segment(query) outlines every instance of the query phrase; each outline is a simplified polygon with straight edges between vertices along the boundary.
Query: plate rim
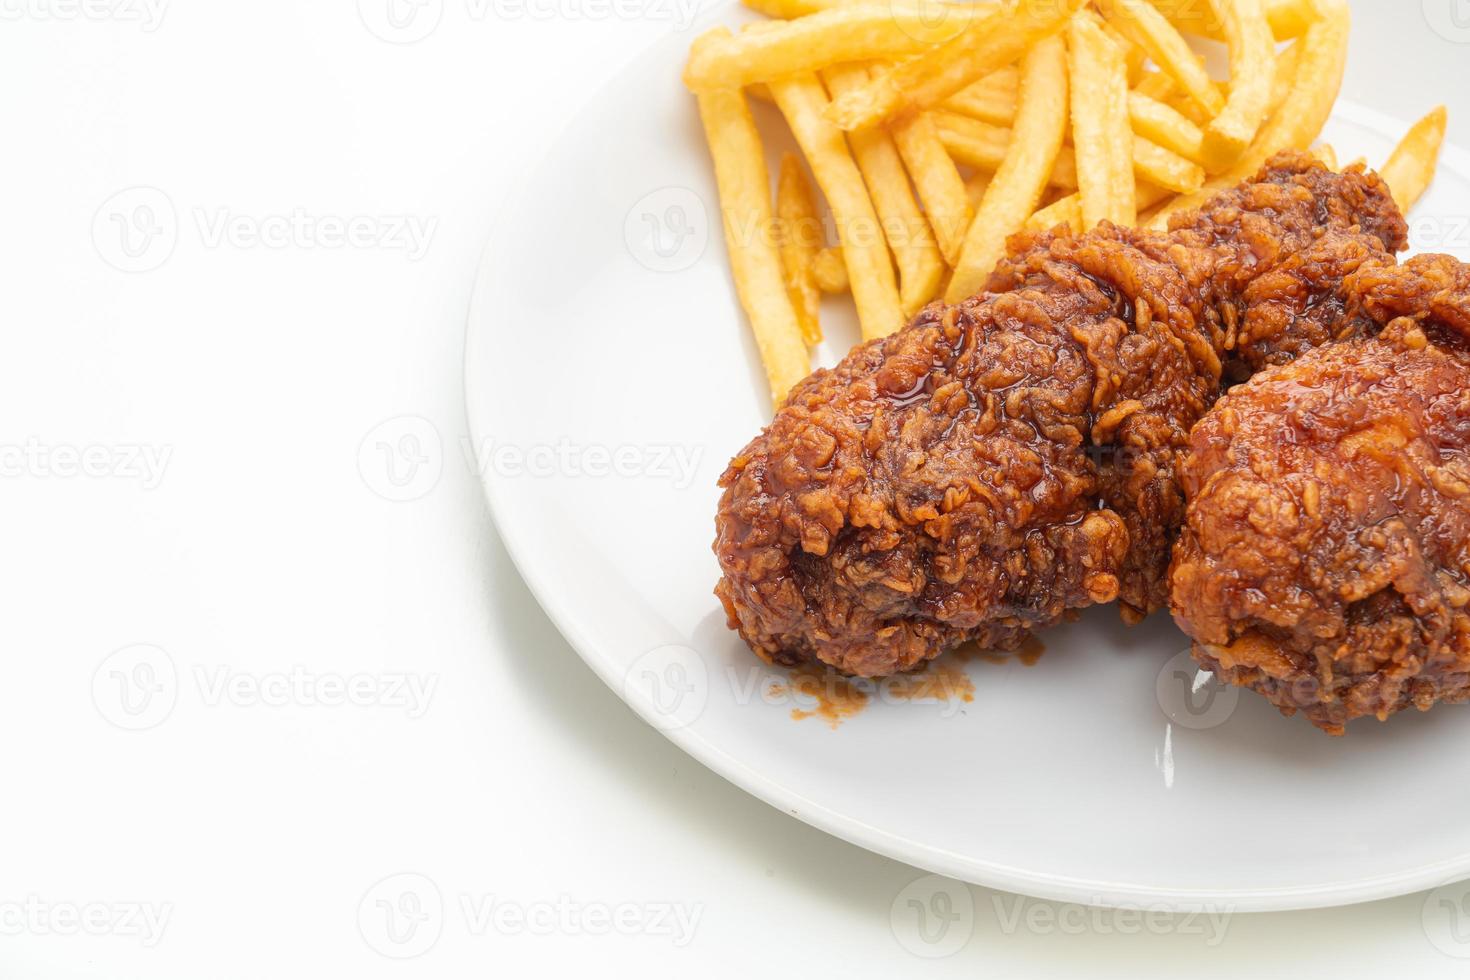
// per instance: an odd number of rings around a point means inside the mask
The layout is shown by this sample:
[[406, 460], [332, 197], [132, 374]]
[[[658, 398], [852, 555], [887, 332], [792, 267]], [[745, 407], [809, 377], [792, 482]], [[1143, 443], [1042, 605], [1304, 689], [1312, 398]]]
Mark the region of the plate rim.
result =
[[[501, 493], [502, 480], [481, 456], [489, 434], [480, 423], [489, 415], [477, 374], [483, 345], [492, 344], [495, 330], [479, 325], [494, 322], [485, 312], [496, 284], [497, 255], [504, 218], [519, 202], [513, 194], [502, 201], [491, 221], [491, 232], [479, 258], [466, 317], [462, 373], [466, 421], [477, 463], [477, 473], [492, 522], [515, 568], [546, 615], [583, 662], [643, 720], [695, 760], [745, 792], [827, 834], [918, 869], [978, 885], [1049, 900], [1107, 907], [1167, 907], [1176, 911], [1226, 908], [1232, 914], [1337, 907], [1411, 894], [1470, 877], [1470, 853], [1395, 872], [1308, 885], [1223, 889], [1185, 889], [1121, 881], [1105, 881], [1034, 871], [953, 852], [876, 827], [811, 800], [795, 788], [765, 776], [690, 727], [672, 728], [658, 724], [652, 707], [625, 695], [619, 670], [578, 623], [569, 599], [542, 576], [529, 556], [536, 545], [509, 515], [510, 506]], [[514, 186], [525, 186], [540, 167], [569, 137], [572, 126], [597, 97], [587, 97], [529, 159]], [[1383, 132], [1405, 127], [1403, 119], [1340, 98], [1333, 109], [1333, 117]], [[597, 90], [614, 87], [653, 50], [668, 40], [663, 38], [641, 48]], [[1470, 153], [1446, 143], [1442, 159], [1456, 161], [1459, 171], [1470, 175]]]

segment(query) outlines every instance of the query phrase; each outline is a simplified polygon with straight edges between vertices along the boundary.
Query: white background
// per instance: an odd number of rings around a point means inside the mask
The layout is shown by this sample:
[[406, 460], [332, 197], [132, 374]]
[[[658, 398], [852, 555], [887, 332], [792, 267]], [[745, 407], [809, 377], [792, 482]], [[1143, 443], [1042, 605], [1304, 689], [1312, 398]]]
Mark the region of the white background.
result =
[[[428, 0], [413, 28], [438, 25], [414, 45], [385, 42], [384, 0], [205, 2], [0, 0], [4, 206], [0, 218], [0, 595], [7, 669], [0, 700], [6, 794], [0, 807], [0, 977], [518, 976], [576, 969], [595, 975], [892, 975], [922, 968], [947, 976], [1464, 975], [1470, 948], [1425, 925], [1424, 895], [1316, 913], [1232, 916], [1221, 937], [1209, 923], [1086, 912], [974, 888], [969, 939], [954, 956], [923, 965], [906, 949], [889, 909], [920, 872], [825, 836], [723, 783], [646, 727], [585, 668], [537, 608], [501, 549], [462, 453], [461, 333], [477, 260], [500, 205], [577, 106], [649, 42], [688, 23], [680, 1]], [[1470, 146], [1470, 6], [1458, 0], [1360, 3], [1345, 96], [1403, 117], [1449, 101], [1451, 140]], [[417, 448], [438, 478], [418, 500], [397, 503], [377, 441], [426, 432]], [[404, 944], [383, 935], [384, 902], [409, 891], [422, 899], [420, 929]], [[1230, 850], [1230, 827], [1200, 827], [1201, 846]], [[176, 241], [136, 237], [173, 216]], [[133, 259], [119, 250], [124, 230], [150, 246]], [[351, 220], [358, 239], [342, 245], [331, 224]], [[598, 915], [623, 918], [624, 931], [599, 929]], [[130, 230], [112, 223], [118, 212], [144, 219]], [[68, 915], [95, 916], [88, 935]]]

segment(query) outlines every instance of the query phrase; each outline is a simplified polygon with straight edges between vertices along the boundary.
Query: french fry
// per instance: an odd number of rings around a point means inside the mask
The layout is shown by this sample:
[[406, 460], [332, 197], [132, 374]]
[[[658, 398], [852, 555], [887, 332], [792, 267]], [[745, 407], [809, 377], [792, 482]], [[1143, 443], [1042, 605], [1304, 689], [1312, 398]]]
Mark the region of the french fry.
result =
[[781, 20], [791, 20], [841, 6], [847, 5], [846, 0], [743, 0], [744, 5], [769, 17]]
[[1310, 148], [1309, 152], [1328, 169], [1334, 171], [1338, 170], [1336, 150], [1329, 144], [1319, 143]]
[[813, 71], [837, 62], [895, 58], [918, 53], [956, 35], [974, 15], [945, 4], [923, 11], [867, 4], [827, 10], [789, 22], [775, 23], [734, 36], [722, 30], [706, 35], [692, 51], [684, 73], [684, 84], [694, 91], [741, 86], [799, 72]]
[[1010, 126], [1015, 118], [1019, 75], [1014, 69], [1007, 68], [986, 77], [960, 90], [940, 104], [943, 108], [993, 124]]
[[1266, 118], [1271, 97], [1271, 67], [1275, 52], [1275, 45], [1262, 0], [1211, 0], [1211, 6], [1220, 22], [1229, 48], [1231, 84], [1225, 106], [1205, 128], [1203, 150], [1207, 167], [1213, 171], [1224, 170], [1236, 161], [1251, 143]]
[[945, 260], [951, 265], [957, 261], [971, 217], [964, 181], [942, 142], [936, 125], [928, 113], [919, 113], [888, 126], [934, 232]]
[[930, 113], [945, 148], [956, 161], [972, 168], [992, 172], [999, 168], [1005, 156], [1012, 135], [1009, 128], [986, 123], [974, 118], [936, 108]]
[[[1004, 160], [1012, 138], [1011, 130], [942, 110], [932, 112], [943, 146], [956, 161], [979, 170], [992, 172], [998, 169]], [[1132, 150], [1131, 161], [1137, 176], [1182, 193], [1198, 189], [1205, 180], [1204, 171], [1195, 163], [1140, 136], [1133, 135], [1126, 127], [1123, 134]], [[1072, 148], [1064, 147], [1058, 155], [1050, 184], [1069, 190], [1078, 188], [1078, 164]]]
[[[1082, 234], [1087, 230], [1083, 223], [1080, 196], [1074, 193], [1058, 200], [1038, 211], [1023, 226], [1028, 230], [1047, 230], [1061, 224], [1069, 225], [1074, 234]], [[1138, 182], [1136, 191], [1138, 208], [1142, 210], [1161, 203], [1174, 195], [1169, 190], [1144, 182]]]
[[[1180, 91], [1178, 85], [1168, 76], [1160, 72], [1150, 72], [1133, 88], [1137, 93], [1167, 104], [1199, 126], [1207, 125], [1211, 118], [1202, 112], [1197, 105]], [[1271, 112], [1283, 101], [1295, 79], [1295, 66], [1300, 47], [1300, 43], [1293, 43], [1277, 53], [1272, 69]], [[1225, 83], [1214, 83], [1221, 94], [1221, 102], [1228, 87]]]
[[1149, 224], [1157, 228], [1166, 228], [1170, 215], [1198, 207], [1213, 195], [1250, 177], [1275, 153], [1288, 149], [1305, 149], [1317, 138], [1328, 119], [1341, 84], [1346, 61], [1350, 16], [1345, 0], [1318, 0], [1321, 16], [1292, 47], [1297, 49], [1293, 61], [1294, 77], [1279, 106], [1257, 136], [1253, 144], [1233, 167], [1210, 180], [1199, 190], [1171, 201], [1154, 214]]
[[743, 95], [737, 90], [702, 92], [697, 99], [715, 169], [725, 235], [737, 292], [750, 323], [766, 372], [773, 400], [778, 405], [793, 386], [810, 372], [810, 362], [799, 324], [782, 276], [781, 258], [768, 233], [773, 223], [770, 200], [769, 179], [760, 137]]
[[1141, 181], [1137, 185], [1137, 201], [1139, 209], [1151, 208], [1174, 196], [1173, 192], [1165, 188]]
[[992, 175], [983, 171], [978, 171], [965, 181], [965, 192], [972, 212], [978, 209], [991, 182]]
[[1304, 45], [1298, 41], [1291, 44], [1277, 54], [1273, 68], [1269, 111], [1274, 114], [1286, 101], [1296, 83], [1299, 61]]
[[1266, 0], [1267, 15], [1274, 39], [1278, 41], [1301, 37], [1318, 15], [1313, 0]]
[[1034, 213], [1024, 225], [1024, 229], [1039, 231], [1049, 230], [1059, 225], [1067, 225], [1072, 233], [1079, 235], [1084, 231], [1080, 197], [1075, 193], [1059, 199]]
[[1144, 0], [1100, 0], [1099, 6], [1108, 23], [1144, 51], [1206, 115], [1213, 117], [1224, 108], [1225, 100], [1205, 70], [1203, 62], [1179, 33], [1159, 11]]
[[[1146, 71], [1138, 83], [1133, 86], [1134, 91], [1168, 105], [1198, 126], [1203, 127], [1213, 118], [1212, 114], [1202, 109], [1195, 101], [1185, 94], [1168, 75], [1157, 71]], [[1223, 106], [1224, 94], [1228, 87], [1222, 83], [1215, 83], [1215, 88], [1220, 94], [1220, 101]]]
[[[873, 6], [881, 6], [892, 9], [927, 10], [937, 5], [934, 0], [743, 0], [744, 5], [770, 17], [782, 20], [792, 20], [840, 7], [850, 7], [860, 2]], [[942, 5], [956, 6], [947, 0], [941, 0]], [[947, 12], [941, 11], [940, 16], [947, 16]]]
[[[1218, 41], [1225, 41], [1225, 33], [1216, 14], [1205, 0], [1154, 0], [1155, 4], [1179, 31]], [[1317, 16], [1313, 0], [1266, 0], [1266, 13], [1274, 39], [1278, 41], [1290, 40], [1302, 36]]]
[[871, 126], [902, 111], [933, 107], [970, 83], [1018, 60], [1037, 41], [1058, 31], [1086, 0], [1009, 0], [1003, 7], [975, 18], [961, 33], [948, 41], [875, 76], [870, 84], [833, 102], [828, 118], [841, 128], [850, 131]]
[[1129, 92], [1129, 123], [1136, 134], [1161, 146], [1196, 164], [1202, 163], [1203, 130], [1172, 107], [1137, 91]]
[[[946, 269], [934, 235], [913, 197], [902, 160], [888, 132], [880, 127], [849, 133], [847, 139], [863, 177], [898, 268], [901, 303], [906, 317], [911, 316], [929, 302], [937, 289]], [[833, 98], [866, 84], [869, 78], [868, 70], [860, 65], [846, 64], [824, 69], [822, 76]]]
[[1041, 39], [1025, 56], [1017, 113], [1006, 156], [984, 194], [946, 292], [946, 302], [955, 303], [978, 291], [1004, 252], [1006, 238], [1020, 228], [1037, 207], [1053, 169], [1066, 131], [1069, 111], [1066, 46], [1059, 37]]
[[1417, 122], [1404, 136], [1380, 171], [1380, 175], [1388, 185], [1401, 212], [1407, 214], [1433, 180], [1447, 124], [1447, 110], [1442, 104]]
[[1091, 10], [1082, 10], [1078, 16], [1087, 16], [1095, 21], [1122, 51], [1127, 69], [1127, 77], [1130, 87], [1141, 78], [1149, 59], [1147, 53], [1130, 39], [1119, 32], [1114, 26], [1103, 20]]
[[811, 187], [795, 154], [785, 153], [782, 158], [777, 184], [776, 209], [779, 231], [779, 247], [785, 282], [793, 303], [804, 340], [810, 346], [820, 343], [822, 335], [819, 319], [820, 291], [811, 271], [812, 262], [823, 246], [824, 231]]
[[1126, 63], [1116, 44], [1088, 17], [1074, 17], [1067, 26], [1067, 40], [1073, 138], [1076, 154], [1076, 170], [1084, 224], [1089, 228], [1102, 219], [1129, 226], [1136, 220], [1136, 189], [1134, 180], [1132, 135], [1128, 119]]
[[1137, 177], [1157, 184], [1169, 190], [1179, 193], [1192, 192], [1202, 186], [1206, 178], [1204, 170], [1193, 162], [1143, 137], [1135, 135], [1131, 137], [1134, 173]]
[[842, 134], [823, 116], [829, 100], [817, 76], [807, 73], [770, 81], [770, 88], [824, 194], [837, 225], [863, 337], [869, 339], [886, 336], [903, 326], [904, 317], [892, 264], [874, 207]]
[[840, 246], [828, 246], [819, 251], [811, 266], [812, 275], [822, 292], [828, 294], [846, 293], [850, 286], [847, 270]]
[[[1157, 101], [1165, 102], [1174, 97], [1178, 90], [1177, 83], [1168, 75], [1160, 71], [1149, 71], [1134, 85], [1133, 90]], [[1220, 101], [1223, 107], [1223, 94]]]

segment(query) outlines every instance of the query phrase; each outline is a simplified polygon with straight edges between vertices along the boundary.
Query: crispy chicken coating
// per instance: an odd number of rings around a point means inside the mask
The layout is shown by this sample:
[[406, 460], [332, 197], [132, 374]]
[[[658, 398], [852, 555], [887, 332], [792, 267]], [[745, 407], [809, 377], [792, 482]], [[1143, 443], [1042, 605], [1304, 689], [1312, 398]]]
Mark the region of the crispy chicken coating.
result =
[[899, 334], [855, 348], [834, 370], [817, 372], [795, 388], [770, 425], [734, 458], [723, 476], [715, 548], [723, 575], [716, 589], [733, 627], [761, 657], [788, 665], [815, 659], [851, 673], [873, 677], [911, 668], [966, 640], [1004, 650], [1086, 606], [1119, 598], [1136, 618], [1164, 604], [1169, 550], [1185, 509], [1176, 473], [1194, 423], [1214, 403], [1225, 371], [1247, 372], [1353, 330], [1334, 310], [1345, 271], [1391, 264], [1405, 229], [1380, 180], [1359, 171], [1333, 175], [1303, 155], [1283, 155], [1254, 178], [1162, 234], [1105, 226], [1078, 238], [1060, 231], [1017, 237], [983, 293], [954, 307], [932, 306]]
[[1346, 721], [1369, 714], [1381, 720], [1402, 709], [1470, 699], [1470, 346], [1470, 268], [1445, 256], [1420, 256], [1400, 267], [1365, 268], [1344, 283], [1345, 316], [1388, 323], [1381, 334], [1311, 351], [1290, 365], [1268, 369], [1229, 393], [1196, 427], [1182, 474], [1190, 507], [1171, 570], [1173, 616], [1194, 641], [1195, 659], [1225, 681], [1257, 690], [1288, 715], [1298, 711], [1327, 733], [1342, 734]]
[[[1127, 249], [1109, 249], [1107, 268], [1094, 261], [1088, 273], [1115, 286], [1127, 299], [1124, 319], [1139, 312], [1143, 318], [1187, 315], [1202, 327], [1221, 362], [1190, 378], [1174, 372], [1179, 365], [1167, 355], [1159, 356], [1142, 337], [1130, 338], [1123, 368], [1102, 374], [1103, 386], [1111, 376], [1128, 389], [1112, 413], [1102, 413], [1093, 439], [1101, 466], [1101, 501], [1125, 519], [1131, 543], [1120, 577], [1119, 601], [1125, 620], [1136, 621], [1167, 604], [1165, 568], [1185, 510], [1176, 470], [1191, 427], [1219, 393], [1219, 381], [1244, 379], [1267, 364], [1284, 363], [1307, 349], [1377, 330], [1371, 319], [1343, 316], [1342, 281], [1358, 269], [1392, 266], [1407, 240], [1407, 228], [1382, 180], [1358, 167], [1338, 175], [1305, 155], [1283, 154], [1271, 161], [1255, 178], [1217, 196], [1201, 210], [1176, 216], [1166, 237], [1128, 231], [1122, 238], [1150, 258], [1179, 272], [1189, 296], [1183, 301], [1144, 275], [1149, 267]], [[1032, 247], [1001, 263], [988, 287], [994, 291], [1027, 287], [1025, 272], [1059, 258]], [[1082, 240], [1109, 234], [1103, 228]], [[1193, 399], [1203, 390], [1203, 406]]]

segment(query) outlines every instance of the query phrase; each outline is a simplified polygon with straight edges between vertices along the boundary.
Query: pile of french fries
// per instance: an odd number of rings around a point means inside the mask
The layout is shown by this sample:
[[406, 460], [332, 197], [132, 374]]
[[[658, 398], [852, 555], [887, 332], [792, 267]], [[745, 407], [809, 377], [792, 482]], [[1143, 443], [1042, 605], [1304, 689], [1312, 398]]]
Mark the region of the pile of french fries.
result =
[[[1079, 234], [1099, 222], [1164, 227], [1169, 217], [1250, 176], [1278, 150], [1312, 149], [1333, 108], [1343, 75], [1350, 26], [1346, 0], [743, 0], [768, 18], [735, 32], [720, 27], [695, 39], [683, 79], [698, 101], [714, 164], [734, 278], [777, 402], [811, 370], [809, 349], [823, 337], [818, 314], [823, 293], [851, 292], [864, 340], [888, 335], [935, 298], [955, 303], [981, 290], [1012, 233], [1064, 224]], [[1417, 123], [1381, 171], [1403, 210], [1411, 206], [1431, 181], [1447, 121], [1442, 106]], [[750, 107], [751, 98], [775, 103], [806, 163], [789, 153], [782, 161], [773, 201], [763, 142]], [[1200, 54], [1202, 43], [1223, 43], [1230, 77], [1212, 79]], [[1335, 167], [1330, 146], [1313, 150]], [[824, 217], [807, 170], [827, 205]]]

